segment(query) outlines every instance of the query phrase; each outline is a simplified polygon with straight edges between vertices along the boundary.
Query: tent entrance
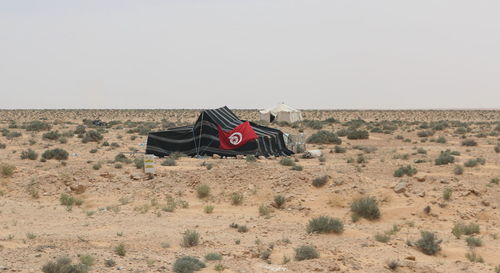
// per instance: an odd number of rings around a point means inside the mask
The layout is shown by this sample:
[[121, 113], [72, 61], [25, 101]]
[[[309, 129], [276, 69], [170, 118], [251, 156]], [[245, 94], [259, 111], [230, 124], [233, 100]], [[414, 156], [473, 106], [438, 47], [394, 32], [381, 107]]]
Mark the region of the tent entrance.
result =
[[269, 122], [273, 122], [276, 118], [276, 116], [271, 113], [269, 113], [270, 119], [269, 117]]

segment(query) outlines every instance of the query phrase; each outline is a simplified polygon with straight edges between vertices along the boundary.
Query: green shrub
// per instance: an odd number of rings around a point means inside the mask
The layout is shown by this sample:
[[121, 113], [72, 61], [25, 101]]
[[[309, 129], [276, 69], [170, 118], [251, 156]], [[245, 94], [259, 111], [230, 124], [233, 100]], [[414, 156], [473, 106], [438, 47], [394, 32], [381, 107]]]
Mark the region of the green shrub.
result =
[[321, 217], [314, 218], [309, 221], [307, 228], [307, 232], [310, 233], [341, 233], [344, 231], [344, 227], [343, 223], [340, 219], [324, 216], [319, 216]]
[[424, 254], [430, 255], [434, 255], [435, 254], [441, 250], [440, 244], [442, 241], [437, 239], [436, 235], [434, 233], [427, 231], [422, 231], [421, 234], [421, 238], [417, 241], [415, 243], [416, 247], [421, 250]]
[[376, 241], [384, 243], [386, 243], [390, 241], [390, 234], [384, 233], [377, 233], [374, 237]]
[[276, 195], [274, 198], [274, 203], [277, 208], [282, 208], [286, 201], [286, 198], [284, 196], [280, 195]]
[[4, 177], [8, 177], [12, 176], [16, 168], [12, 165], [3, 163], [4, 164], [0, 164], [0, 172]]
[[80, 255], [79, 259], [81, 264], [83, 264], [90, 268], [93, 264], [94, 266], [95, 258], [90, 255]]
[[165, 159], [161, 164], [163, 166], [176, 166], [177, 164], [176, 165], [176, 160], [173, 158], [169, 157]]
[[440, 155], [438, 157], [435, 161], [435, 165], [446, 165], [452, 163], [454, 163], [455, 159], [453, 155], [452, 156], [451, 151], [447, 150], [448, 151], [441, 151]]
[[183, 237], [182, 246], [185, 247], [191, 247], [196, 246], [199, 244], [199, 240], [200, 238], [199, 233], [193, 230], [186, 230], [184, 233]]
[[231, 197], [231, 201], [232, 205], [240, 205], [243, 201], [243, 196], [242, 194], [238, 192], [233, 192], [235, 193], [232, 193]]
[[483, 245], [482, 240], [479, 238], [473, 237], [471, 236], [466, 238], [467, 245], [470, 247], [479, 247]]
[[405, 175], [410, 176], [412, 176], [417, 173], [417, 169], [412, 167], [413, 166], [407, 165], [409, 166], [403, 166], [399, 168], [394, 172], [394, 176], [397, 177], [401, 177]]
[[240, 225], [237, 227], [237, 231], [241, 233], [245, 233], [248, 232], [248, 227], [245, 225]]
[[444, 144], [448, 142], [447, 141], [445, 137], [441, 136], [436, 139], [436, 143]]
[[39, 121], [32, 121], [26, 126], [26, 130], [29, 131], [47, 131], [51, 129], [51, 125], [45, 122]]
[[24, 159], [35, 160], [38, 158], [38, 154], [34, 151], [31, 149], [26, 150], [22, 151], [20, 156], [24, 161]]
[[83, 202], [83, 200], [76, 198], [71, 195], [64, 193], [60, 195], [60, 201], [61, 205], [67, 206], [70, 207], [74, 205], [80, 206]]
[[95, 130], [91, 130], [86, 132], [85, 133], [82, 139], [83, 144], [84, 143], [93, 142], [98, 142], [102, 140], [103, 138], [102, 134]]
[[317, 144], [335, 144], [339, 145], [343, 142], [342, 141], [341, 139], [337, 137], [337, 135], [331, 132], [323, 130], [321, 130], [307, 138], [306, 142], [308, 143]]
[[69, 155], [68, 152], [63, 149], [59, 148], [54, 148], [56, 149], [47, 150], [42, 154], [42, 158], [46, 159], [47, 160], [53, 159], [58, 160], [67, 160]]
[[357, 163], [360, 164], [367, 163], [367, 161], [363, 154], [358, 154], [356, 160]]
[[271, 212], [270, 208], [266, 205], [263, 204], [259, 206], [259, 215], [262, 216], [268, 216]]
[[417, 136], [420, 137], [429, 137], [434, 135], [434, 132], [433, 131], [423, 130], [425, 131], [421, 131], [417, 132]]
[[295, 260], [299, 261], [306, 260], [314, 259], [319, 258], [320, 255], [315, 247], [310, 245], [303, 245], [295, 249]]
[[208, 185], [204, 184], [203, 185], [199, 185], [197, 188], [197, 194], [198, 198], [205, 198], [205, 197], [209, 196], [210, 192], [210, 187]]
[[461, 142], [462, 146], [477, 146], [477, 142], [475, 140], [471, 139], [468, 139]]
[[246, 162], [256, 162], [257, 160], [257, 158], [253, 155], [247, 155], [246, 158]]
[[173, 267], [173, 271], [177, 273], [192, 273], [206, 267], [206, 265], [201, 261], [195, 257], [189, 256], [186, 256], [179, 258], [174, 262]]
[[114, 250], [115, 254], [116, 254], [122, 257], [126, 255], [126, 248], [124, 244], [122, 243], [121, 243], [115, 247]]
[[369, 137], [369, 132], [365, 130], [350, 130], [347, 135], [347, 138], [352, 140], [363, 139], [368, 139]]
[[291, 158], [287, 157], [283, 157], [279, 162], [282, 166], [294, 166], [295, 164], [294, 160]]
[[179, 152], [174, 152], [170, 154], [170, 157], [176, 160], [177, 160], [182, 157], [186, 157], [187, 156], [183, 153]]
[[133, 161], [134, 164], [137, 169], [143, 169], [144, 167], [144, 159], [142, 158], [135, 158]]
[[417, 153], [420, 154], [427, 154], [427, 152], [423, 147], [422, 149], [421, 147], [417, 149]]
[[466, 235], [479, 234], [480, 232], [480, 228], [478, 224], [472, 223], [468, 224], [458, 223], [456, 224], [455, 224], [452, 230], [452, 234], [455, 235], [456, 238], [460, 238], [462, 235]]
[[92, 167], [94, 170], [98, 170], [102, 167], [101, 163], [97, 163], [92, 166]]
[[372, 220], [380, 218], [380, 212], [376, 199], [372, 197], [361, 197], [353, 202], [351, 205], [351, 212], [355, 215], [362, 217], [369, 220]]
[[45, 273], [86, 273], [89, 271], [89, 267], [87, 265], [83, 264], [72, 264], [72, 260], [68, 257], [59, 257], [55, 262], [51, 261], [46, 264], [42, 267], [42, 272]]
[[479, 255], [476, 252], [472, 251], [467, 253], [466, 252], [465, 256], [469, 261], [473, 262], [484, 263], [484, 259]]
[[292, 166], [291, 170], [298, 171], [302, 171], [303, 170], [303, 166], [299, 165], [296, 165]]
[[337, 153], [344, 153], [346, 152], [346, 148], [344, 148], [338, 145], [337, 144], [334, 148], [334, 152]]
[[335, 134], [339, 137], [343, 137], [348, 136], [346, 135], [350, 132], [349, 131], [348, 129], [341, 129], [337, 131], [336, 132]]
[[500, 153], [500, 143], [497, 143], [495, 147], [494, 146], [494, 150], [496, 153]]
[[205, 259], [208, 261], [215, 261], [222, 260], [222, 255], [220, 253], [212, 252], [214, 253], [209, 253], [205, 255]]
[[450, 200], [452, 195], [452, 190], [449, 188], [445, 188], [443, 191], [443, 199], [446, 200]]
[[214, 206], [210, 205], [208, 205], [204, 207], [204, 212], [208, 214], [211, 214], [213, 212], [214, 208]]
[[0, 149], [5, 149], [6, 148], [6, 144], [0, 143]]
[[84, 125], [78, 125], [74, 131], [74, 134], [81, 135], [85, 134], [86, 128]]
[[467, 167], [474, 167], [480, 164], [483, 165], [485, 164], [485, 160], [482, 158], [477, 158], [475, 159], [470, 159], [464, 163], [464, 166]]
[[5, 135], [7, 139], [11, 139], [16, 138], [21, 136], [23, 135], [19, 132], [8, 132], [7, 134], [3, 134]]
[[491, 178], [490, 181], [490, 183], [498, 185], [500, 182], [500, 178], [496, 177], [495, 178]]
[[313, 186], [318, 188], [323, 186], [328, 182], [329, 178], [327, 175], [322, 176], [318, 177], [317, 177], [313, 179], [312, 184]]
[[51, 140], [56, 140], [60, 138], [61, 136], [61, 134], [57, 131], [50, 131], [42, 135], [43, 140], [44, 139]]
[[131, 161], [127, 156], [122, 153], [120, 153], [115, 156], [115, 162], [119, 162], [127, 164], [132, 163], [132, 159]]

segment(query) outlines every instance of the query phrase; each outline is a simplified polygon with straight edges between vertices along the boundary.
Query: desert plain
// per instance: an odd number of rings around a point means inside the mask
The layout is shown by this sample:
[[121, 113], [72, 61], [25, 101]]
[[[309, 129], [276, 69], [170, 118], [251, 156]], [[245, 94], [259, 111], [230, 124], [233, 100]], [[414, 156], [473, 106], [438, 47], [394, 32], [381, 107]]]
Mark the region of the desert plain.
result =
[[[298, 134], [300, 129], [309, 138], [321, 130], [335, 134], [335, 141], [306, 143], [306, 149], [322, 150], [323, 157], [306, 159], [301, 152], [288, 158], [222, 158], [218, 157], [192, 158], [180, 155], [155, 159], [155, 176], [145, 174], [141, 165], [148, 132], [194, 123], [200, 110], [1, 110], [0, 118], [0, 272], [41, 272], [44, 265], [66, 255], [75, 263], [85, 263], [89, 272], [174, 272], [174, 261], [185, 256], [195, 257], [205, 264], [200, 272], [500, 272], [500, 110], [494, 110], [334, 110], [307, 110], [303, 112], [305, 122], [293, 124], [265, 124], [291, 134]], [[352, 204], [361, 198], [375, 200], [379, 215], [371, 220], [353, 213]], [[327, 232], [311, 232], [310, 221], [321, 216], [330, 217], [343, 226]], [[420, 243], [423, 230], [434, 234], [435, 251], [425, 254]], [[300, 246], [309, 246], [317, 251], [318, 257], [302, 260], [296, 256]], [[240, 119], [258, 121], [257, 110], [235, 110]], [[107, 122], [107, 126], [95, 126], [90, 122], [97, 119]], [[350, 131], [364, 132], [361, 138], [348, 136]], [[51, 155], [53, 148], [62, 150]]]

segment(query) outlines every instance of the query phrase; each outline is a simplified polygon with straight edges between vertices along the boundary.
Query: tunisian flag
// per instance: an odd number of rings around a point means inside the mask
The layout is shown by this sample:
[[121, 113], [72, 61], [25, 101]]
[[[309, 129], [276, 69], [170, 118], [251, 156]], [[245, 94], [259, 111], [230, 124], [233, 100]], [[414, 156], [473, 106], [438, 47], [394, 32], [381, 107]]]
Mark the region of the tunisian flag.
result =
[[233, 129], [233, 130], [226, 132], [222, 129], [220, 125], [218, 125], [219, 141], [220, 143], [219, 148], [227, 150], [235, 149], [240, 147], [244, 145], [249, 141], [253, 140], [257, 138], [257, 136], [255, 132], [248, 121], [246, 121]]

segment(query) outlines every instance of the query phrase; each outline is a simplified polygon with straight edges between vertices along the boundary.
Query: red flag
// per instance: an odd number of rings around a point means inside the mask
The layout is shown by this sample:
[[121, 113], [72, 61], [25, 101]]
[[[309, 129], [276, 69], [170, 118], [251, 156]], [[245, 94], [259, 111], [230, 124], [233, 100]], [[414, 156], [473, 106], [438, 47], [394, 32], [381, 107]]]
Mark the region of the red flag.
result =
[[253, 140], [257, 138], [257, 136], [255, 132], [248, 121], [247, 121], [235, 127], [232, 131], [226, 132], [218, 125], [219, 139], [220, 144], [219, 148], [227, 150], [235, 149], [240, 147], [244, 145], [249, 141]]

